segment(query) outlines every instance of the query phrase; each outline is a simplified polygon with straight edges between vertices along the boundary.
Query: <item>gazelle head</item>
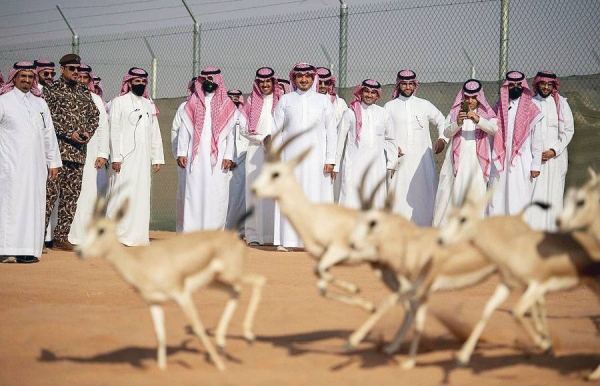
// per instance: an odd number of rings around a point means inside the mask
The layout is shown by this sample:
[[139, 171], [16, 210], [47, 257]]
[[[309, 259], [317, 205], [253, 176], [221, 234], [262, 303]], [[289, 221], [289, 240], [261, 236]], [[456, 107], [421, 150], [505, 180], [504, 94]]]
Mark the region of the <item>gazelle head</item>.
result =
[[387, 226], [389, 223], [388, 219], [392, 211], [394, 200], [393, 190], [389, 191], [386, 197], [385, 204], [383, 209], [378, 209], [374, 208], [374, 203], [377, 192], [385, 182], [385, 177], [376, 185], [368, 198], [365, 193], [365, 186], [366, 178], [373, 162], [366, 168], [362, 177], [358, 192], [361, 204], [361, 209], [358, 214], [355, 227], [349, 238], [349, 245], [352, 250], [353, 255], [367, 259], [376, 258], [378, 254], [377, 248], [379, 239], [382, 232], [388, 232]]
[[476, 236], [479, 223], [483, 220], [484, 210], [491, 199], [493, 194], [493, 186], [487, 190], [485, 197], [473, 197], [473, 193], [474, 189], [469, 188], [461, 205], [455, 206], [450, 210], [446, 224], [441, 228], [438, 237], [438, 241], [439, 245], [451, 245], [463, 241], [472, 241]]
[[556, 218], [556, 224], [560, 231], [564, 232], [587, 228], [590, 224], [594, 222], [600, 214], [600, 179], [592, 168], [587, 168], [591, 178], [582, 186], [578, 188], [569, 188], [565, 197], [563, 209], [562, 213]]
[[86, 235], [82, 244], [78, 246], [76, 250], [77, 256], [83, 259], [94, 257], [105, 257], [109, 250], [115, 245], [120, 245], [116, 231], [117, 224], [121, 221], [127, 212], [129, 203], [129, 199], [125, 199], [119, 208], [114, 219], [108, 218], [106, 212], [108, 201], [105, 197], [99, 195], [95, 205], [93, 217], [87, 227]]
[[258, 197], [263, 198], [280, 198], [287, 193], [299, 189], [297, 181], [294, 172], [295, 167], [303, 161], [311, 151], [311, 147], [305, 150], [295, 157], [286, 161], [281, 161], [281, 155], [284, 149], [293, 141], [302, 135], [306, 133], [306, 131], [296, 134], [287, 139], [281, 146], [276, 147], [274, 143], [276, 138], [280, 135], [282, 131], [277, 131], [271, 139], [265, 142], [266, 150], [266, 160], [261, 172], [251, 187], [252, 193]]

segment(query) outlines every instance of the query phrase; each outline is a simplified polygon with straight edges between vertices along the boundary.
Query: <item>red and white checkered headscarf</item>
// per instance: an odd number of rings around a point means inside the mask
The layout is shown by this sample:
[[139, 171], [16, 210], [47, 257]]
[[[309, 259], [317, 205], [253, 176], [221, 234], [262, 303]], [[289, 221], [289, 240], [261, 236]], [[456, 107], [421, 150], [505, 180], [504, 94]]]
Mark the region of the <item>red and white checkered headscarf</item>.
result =
[[206, 109], [204, 93], [202, 89], [202, 83], [208, 76], [212, 76], [213, 82], [218, 86], [211, 101], [211, 117], [212, 129], [211, 152], [210, 157], [212, 168], [217, 164], [218, 156], [218, 143], [220, 135], [236, 111], [236, 107], [227, 95], [226, 88], [223, 81], [220, 69], [213, 67], [207, 67], [201, 71], [201, 74], [197, 77], [193, 94], [189, 99], [185, 107], [186, 112], [194, 126], [193, 144], [192, 153], [192, 164], [199, 151], [199, 145], [204, 123]]
[[38, 89], [38, 76], [35, 70], [35, 65], [31, 62], [25, 61], [15, 62], [9, 74], [7, 82], [3, 84], [0, 90], [0, 95], [4, 94], [14, 89], [14, 80], [19, 71], [26, 70], [33, 71], [34, 75], [34, 79], [30, 92], [35, 96], [43, 98], [43, 94], [41, 90]]
[[[450, 110], [451, 122], [456, 122], [463, 101], [465, 96], [475, 96], [478, 102], [477, 113], [479, 116], [488, 120], [496, 118], [496, 115], [486, 99], [481, 82], [475, 79], [469, 79], [464, 83], [462, 88], [458, 93]], [[477, 157], [485, 177], [486, 181], [489, 180], [491, 161], [489, 155], [489, 147], [488, 134], [476, 125], [476, 149]], [[456, 177], [458, 169], [462, 139], [462, 128], [453, 136], [452, 140], [454, 175]]]
[[356, 119], [356, 143], [360, 142], [360, 135], [362, 128], [362, 115], [361, 108], [362, 96], [361, 94], [364, 89], [368, 89], [377, 92], [379, 98], [381, 98], [382, 91], [380, 83], [372, 79], [366, 79], [358, 86], [354, 88], [353, 94], [354, 96], [350, 104], [349, 108], [354, 112]]
[[4, 84], [4, 79], [2, 74], [0, 71], [0, 86], [1, 88]]
[[103, 86], [101, 80], [101, 78], [95, 75], [93, 71], [90, 74], [91, 77], [93, 82], [94, 86], [98, 88], [98, 95], [102, 98], [100, 99], [104, 100], [103, 93]]
[[190, 100], [188, 99], [193, 95], [195, 91], [196, 81], [197, 77], [193, 77], [188, 83], [187, 90], [187, 95], [186, 100]]
[[392, 100], [393, 99], [397, 98], [399, 94], [399, 85], [402, 83], [406, 83], [411, 82], [415, 84], [415, 88], [413, 94], [417, 92], [419, 85], [415, 72], [411, 70], [406, 69], [398, 72], [396, 82], [392, 96]]
[[235, 106], [241, 111], [245, 114], [243, 110], [245, 103], [244, 97], [242, 91], [238, 89], [231, 89], [226, 92], [229, 97], [234, 96], [238, 96], [239, 106]]
[[549, 83], [553, 83], [554, 87], [551, 94], [555, 102], [557, 112], [558, 116], [558, 120], [561, 121], [560, 112], [560, 100], [558, 95], [560, 87], [560, 82], [556, 75], [549, 71], [539, 71], [534, 78], [532, 87], [534, 92], [534, 95], [537, 94], [537, 84], [542, 81]]
[[38, 74], [42, 71], [48, 70], [53, 71], [55, 70], [55, 63], [47, 59], [41, 58], [34, 61], [34, 64], [36, 68], [35, 71]]
[[294, 92], [296, 90], [295, 75], [301, 73], [306, 73], [313, 76], [314, 78], [312, 89], [316, 90], [316, 86], [318, 85], [318, 75], [314, 66], [307, 63], [296, 63], [294, 67], [290, 70], [289, 76], [291, 88]]
[[530, 133], [530, 126], [532, 122], [540, 112], [536, 105], [532, 101], [532, 95], [524, 74], [518, 71], [511, 71], [506, 74], [506, 78], [500, 90], [500, 99], [495, 107], [495, 111], [498, 118], [498, 132], [494, 135], [493, 146], [493, 161], [499, 171], [503, 171], [506, 155], [506, 148], [505, 144], [506, 132], [508, 125], [509, 94], [508, 87], [510, 83], [519, 83], [523, 89], [515, 119], [512, 141], [512, 153], [510, 156], [510, 165], [512, 165], [516, 156], [521, 154], [521, 148], [527, 137]]
[[278, 78], [277, 79], [279, 86], [283, 87], [283, 94], [286, 94], [290, 92], [291, 90], [290, 81], [286, 79]]
[[88, 65], [84, 63], [81, 63], [80, 66], [79, 72], [87, 72], [89, 75], [89, 80], [87, 86], [88, 90], [89, 90], [94, 93], [94, 84], [92, 72], [92, 68]]
[[336, 100], [337, 95], [335, 92], [336, 79], [329, 69], [324, 67], [318, 67], [316, 70], [320, 81], [329, 81], [330, 83], [328, 87], [327, 94], [330, 95], [331, 101], [333, 104]]
[[[127, 74], [123, 77], [121, 91], [119, 95], [121, 96], [127, 94], [131, 89], [129, 81], [136, 78], [148, 79], [148, 73], [144, 69], [136, 67], [131, 67]], [[144, 89], [143, 97], [149, 100], [153, 106], [154, 111], [153, 115], [156, 116], [159, 114], [159, 110], [150, 96], [148, 92], [148, 86]]]
[[255, 134], [257, 133], [256, 129], [260, 118], [263, 104], [263, 97], [258, 84], [259, 81], [271, 79], [273, 86], [273, 102], [271, 110], [271, 115], [272, 115], [279, 100], [283, 93], [280, 88], [277, 78], [275, 76], [275, 71], [269, 67], [262, 67], [257, 70], [253, 84], [253, 89], [249, 98], [249, 102], [244, 109], [245, 114], [248, 118], [248, 133]]

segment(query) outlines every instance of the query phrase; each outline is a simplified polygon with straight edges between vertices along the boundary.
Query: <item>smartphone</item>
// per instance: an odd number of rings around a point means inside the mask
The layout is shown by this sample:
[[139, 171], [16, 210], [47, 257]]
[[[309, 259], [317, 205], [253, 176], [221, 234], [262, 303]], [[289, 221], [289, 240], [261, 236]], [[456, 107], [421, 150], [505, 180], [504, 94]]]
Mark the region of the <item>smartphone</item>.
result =
[[461, 104], [461, 106], [460, 111], [466, 113], [470, 112], [469, 111], [469, 103], [467, 101], [463, 101]]

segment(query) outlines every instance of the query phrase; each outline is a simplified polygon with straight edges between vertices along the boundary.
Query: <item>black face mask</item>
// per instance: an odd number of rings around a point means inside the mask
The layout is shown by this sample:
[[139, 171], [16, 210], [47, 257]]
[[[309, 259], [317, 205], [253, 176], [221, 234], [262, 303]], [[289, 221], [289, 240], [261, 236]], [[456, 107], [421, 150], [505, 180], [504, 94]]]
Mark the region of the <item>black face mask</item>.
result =
[[131, 86], [131, 89], [134, 94], [138, 96], [142, 96], [145, 90], [146, 86], [147, 85], [141, 84], [136, 84]]
[[202, 87], [203, 91], [208, 92], [206, 93], [211, 93], [215, 91], [217, 87], [217, 84], [207, 80], [206, 80], [202, 83]]
[[509, 98], [513, 100], [518, 98], [522, 95], [523, 89], [524, 88], [518, 88], [514, 87], [516, 88], [509, 89]]

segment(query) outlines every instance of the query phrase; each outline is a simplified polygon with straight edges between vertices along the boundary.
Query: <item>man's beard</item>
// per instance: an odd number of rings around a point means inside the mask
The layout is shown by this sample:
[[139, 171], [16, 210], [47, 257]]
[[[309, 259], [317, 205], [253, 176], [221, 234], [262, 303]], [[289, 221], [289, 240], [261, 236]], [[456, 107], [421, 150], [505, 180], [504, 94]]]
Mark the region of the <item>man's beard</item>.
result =
[[413, 91], [405, 91], [399, 90], [400, 95], [401, 95], [407, 98], [411, 96], [415, 92]]

